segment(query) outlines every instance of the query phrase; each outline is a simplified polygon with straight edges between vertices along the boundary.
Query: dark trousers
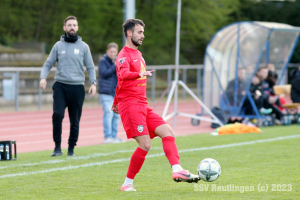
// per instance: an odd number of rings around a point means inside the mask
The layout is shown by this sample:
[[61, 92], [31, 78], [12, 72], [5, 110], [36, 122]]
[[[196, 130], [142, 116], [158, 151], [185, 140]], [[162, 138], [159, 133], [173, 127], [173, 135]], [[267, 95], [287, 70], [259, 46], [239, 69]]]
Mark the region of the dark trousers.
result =
[[70, 122], [70, 133], [68, 143], [70, 147], [76, 146], [79, 134], [79, 126], [82, 110], [82, 108], [85, 96], [85, 90], [83, 85], [71, 85], [58, 82], [55, 82], [52, 88], [53, 90], [53, 113], [52, 117], [53, 129], [53, 139], [56, 145], [60, 145], [61, 141], [62, 127], [62, 123], [66, 107], [68, 107], [69, 118]]
[[263, 104], [264, 108], [272, 108], [273, 111], [272, 112], [274, 115], [275, 113], [276, 119], [280, 120], [283, 116], [283, 114], [280, 110], [277, 105], [273, 105], [268, 102], [269, 97], [267, 96], [268, 97], [264, 97], [263, 100], [264, 100]]
[[[245, 114], [248, 115], [252, 115], [257, 114], [254, 111], [249, 99], [247, 97], [244, 102], [243, 107], [245, 110]], [[253, 98], [253, 99], [258, 111], [259, 113], [259, 111], [263, 106], [263, 98], [261, 97], [257, 99]]]

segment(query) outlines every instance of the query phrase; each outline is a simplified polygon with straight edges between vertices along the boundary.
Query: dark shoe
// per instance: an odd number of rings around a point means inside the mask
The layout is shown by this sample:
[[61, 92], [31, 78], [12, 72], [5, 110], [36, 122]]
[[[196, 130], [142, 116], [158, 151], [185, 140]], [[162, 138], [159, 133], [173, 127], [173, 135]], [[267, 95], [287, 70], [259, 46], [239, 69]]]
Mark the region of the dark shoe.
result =
[[68, 151], [68, 156], [75, 156], [74, 152], [74, 148], [69, 148]]
[[57, 148], [57, 146], [54, 150], [54, 151], [51, 156], [60, 156], [64, 153], [61, 151], [61, 148]]

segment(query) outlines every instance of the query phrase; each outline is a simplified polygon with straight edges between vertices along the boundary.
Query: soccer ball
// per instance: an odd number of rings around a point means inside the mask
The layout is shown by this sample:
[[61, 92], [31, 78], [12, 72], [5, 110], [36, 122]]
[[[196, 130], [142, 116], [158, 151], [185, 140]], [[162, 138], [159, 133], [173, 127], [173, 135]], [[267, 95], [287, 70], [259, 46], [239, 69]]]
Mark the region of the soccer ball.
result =
[[217, 180], [221, 173], [221, 167], [219, 163], [215, 160], [211, 158], [205, 158], [207, 159], [203, 159], [198, 166], [197, 170], [200, 178], [205, 181], [212, 182], [216, 180]]

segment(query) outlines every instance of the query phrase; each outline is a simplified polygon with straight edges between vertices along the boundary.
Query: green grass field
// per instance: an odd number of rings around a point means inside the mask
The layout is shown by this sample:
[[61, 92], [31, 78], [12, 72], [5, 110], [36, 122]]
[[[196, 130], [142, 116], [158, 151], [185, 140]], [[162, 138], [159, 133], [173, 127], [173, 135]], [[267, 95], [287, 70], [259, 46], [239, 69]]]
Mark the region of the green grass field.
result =
[[[300, 126], [293, 125], [262, 128], [263, 132], [258, 134], [249, 134], [214, 136], [203, 134], [181, 137], [177, 137], [176, 141], [180, 154], [181, 166], [196, 174], [197, 165], [202, 159], [210, 157], [216, 159], [222, 167], [222, 173], [218, 180], [211, 183], [200, 181], [196, 184], [178, 183], [172, 181], [171, 168], [163, 152], [160, 138], [152, 140], [152, 147], [140, 172], [134, 180], [134, 186], [137, 192], [121, 192], [120, 188], [126, 175], [130, 157], [137, 145], [134, 141], [121, 144], [111, 144], [75, 148], [76, 157], [71, 158], [66, 156], [66, 149], [62, 157], [50, 157], [51, 151], [47, 151], [18, 154], [18, 161], [0, 161], [0, 199], [300, 199], [300, 193], [299, 173], [300, 165], [299, 153], [300, 149]], [[231, 186], [231, 191], [224, 191]]]

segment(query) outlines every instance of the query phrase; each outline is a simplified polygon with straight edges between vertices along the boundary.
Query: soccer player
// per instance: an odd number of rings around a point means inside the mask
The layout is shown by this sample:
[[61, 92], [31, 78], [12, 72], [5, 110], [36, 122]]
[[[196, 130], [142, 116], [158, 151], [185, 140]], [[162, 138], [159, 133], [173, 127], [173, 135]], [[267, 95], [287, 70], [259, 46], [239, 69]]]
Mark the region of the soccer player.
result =
[[117, 56], [117, 70], [118, 82], [114, 102], [112, 106], [112, 111], [120, 114], [122, 122], [128, 138], [133, 138], [137, 141], [138, 145], [131, 158], [127, 174], [125, 181], [121, 188], [122, 191], [136, 191], [133, 187], [133, 180], [142, 167], [146, 156], [151, 146], [151, 139], [157, 136], [161, 137], [162, 139], [163, 150], [171, 165], [173, 173], [173, 180], [177, 182], [198, 182], [200, 179], [198, 175], [194, 175], [183, 169], [179, 162], [179, 156], [177, 147], [175, 143], [174, 133], [170, 126], [157, 114], [147, 105], [146, 88], [147, 76], [152, 76], [153, 71], [146, 71], [146, 64], [141, 52], [137, 50], [144, 40], [144, 29], [145, 25], [142, 20], [136, 19], [127, 19], [123, 25], [123, 29], [126, 39], [126, 44]]

